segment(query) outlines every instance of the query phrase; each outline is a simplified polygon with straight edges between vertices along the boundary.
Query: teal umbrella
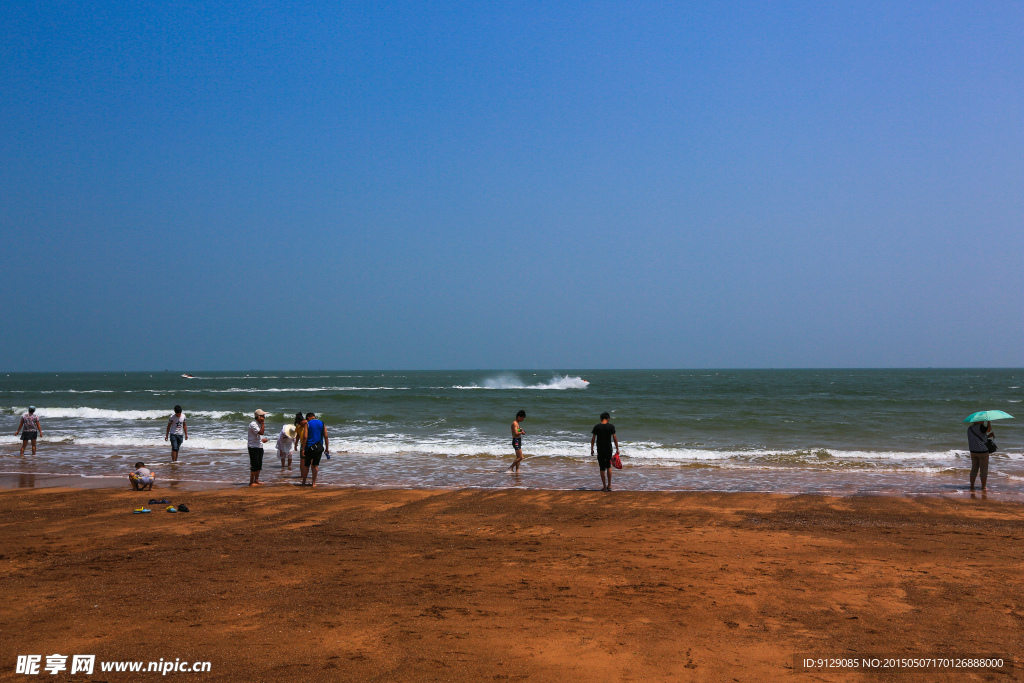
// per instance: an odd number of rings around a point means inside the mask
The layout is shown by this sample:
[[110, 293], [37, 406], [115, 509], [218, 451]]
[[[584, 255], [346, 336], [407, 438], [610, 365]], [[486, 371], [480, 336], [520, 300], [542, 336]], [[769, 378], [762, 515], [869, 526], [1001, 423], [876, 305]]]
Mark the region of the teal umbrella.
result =
[[964, 420], [965, 423], [969, 423], [990, 421], [1004, 419], [1011, 419], [1014, 417], [1003, 411], [997, 410], [991, 410], [987, 411], [982, 411], [973, 413]]

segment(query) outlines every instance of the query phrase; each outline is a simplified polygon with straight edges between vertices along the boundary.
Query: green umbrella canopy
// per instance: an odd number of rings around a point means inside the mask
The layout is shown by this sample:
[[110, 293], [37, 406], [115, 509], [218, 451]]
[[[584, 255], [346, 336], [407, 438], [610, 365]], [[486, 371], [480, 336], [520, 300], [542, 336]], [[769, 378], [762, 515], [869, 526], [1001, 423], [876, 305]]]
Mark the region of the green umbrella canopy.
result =
[[1011, 419], [1014, 417], [1005, 412], [998, 410], [991, 410], [987, 411], [982, 411], [973, 413], [964, 420], [965, 423], [969, 423], [990, 421], [1004, 419]]

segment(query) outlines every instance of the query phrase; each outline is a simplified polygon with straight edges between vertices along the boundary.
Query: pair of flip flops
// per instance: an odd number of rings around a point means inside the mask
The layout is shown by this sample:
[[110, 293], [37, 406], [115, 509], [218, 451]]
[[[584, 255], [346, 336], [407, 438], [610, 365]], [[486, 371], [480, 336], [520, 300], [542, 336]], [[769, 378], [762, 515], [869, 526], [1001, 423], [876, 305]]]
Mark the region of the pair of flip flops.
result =
[[[166, 508], [166, 511], [170, 513], [185, 512], [190, 512], [189, 508], [184, 504], [180, 504], [176, 509], [173, 505]], [[151, 513], [151, 510], [143, 507], [141, 507], [133, 510], [133, 514]]]
[[165, 498], [163, 499], [150, 499], [148, 504], [153, 505], [163, 505], [170, 504], [173, 502]]

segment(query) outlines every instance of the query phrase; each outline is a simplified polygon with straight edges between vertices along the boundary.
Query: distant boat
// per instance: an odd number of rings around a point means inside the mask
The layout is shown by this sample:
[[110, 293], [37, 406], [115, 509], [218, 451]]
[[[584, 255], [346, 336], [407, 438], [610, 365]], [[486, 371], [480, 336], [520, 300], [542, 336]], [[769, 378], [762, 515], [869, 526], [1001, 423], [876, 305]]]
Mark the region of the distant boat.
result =
[[186, 373], [184, 373], [180, 376], [183, 378], [190, 379], [194, 378], [194, 376], [190, 374]]

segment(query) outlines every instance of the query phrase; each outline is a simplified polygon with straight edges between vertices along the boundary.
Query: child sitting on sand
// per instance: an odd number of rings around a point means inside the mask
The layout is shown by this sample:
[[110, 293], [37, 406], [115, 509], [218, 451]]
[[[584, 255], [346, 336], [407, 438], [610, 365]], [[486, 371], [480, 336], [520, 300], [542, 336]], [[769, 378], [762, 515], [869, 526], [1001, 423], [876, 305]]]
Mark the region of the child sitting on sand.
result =
[[151, 470], [147, 469], [144, 462], [139, 461], [135, 463], [136, 471], [128, 475], [129, 481], [131, 482], [133, 489], [139, 491], [144, 490], [148, 487], [151, 491], [155, 480], [155, 475]]

